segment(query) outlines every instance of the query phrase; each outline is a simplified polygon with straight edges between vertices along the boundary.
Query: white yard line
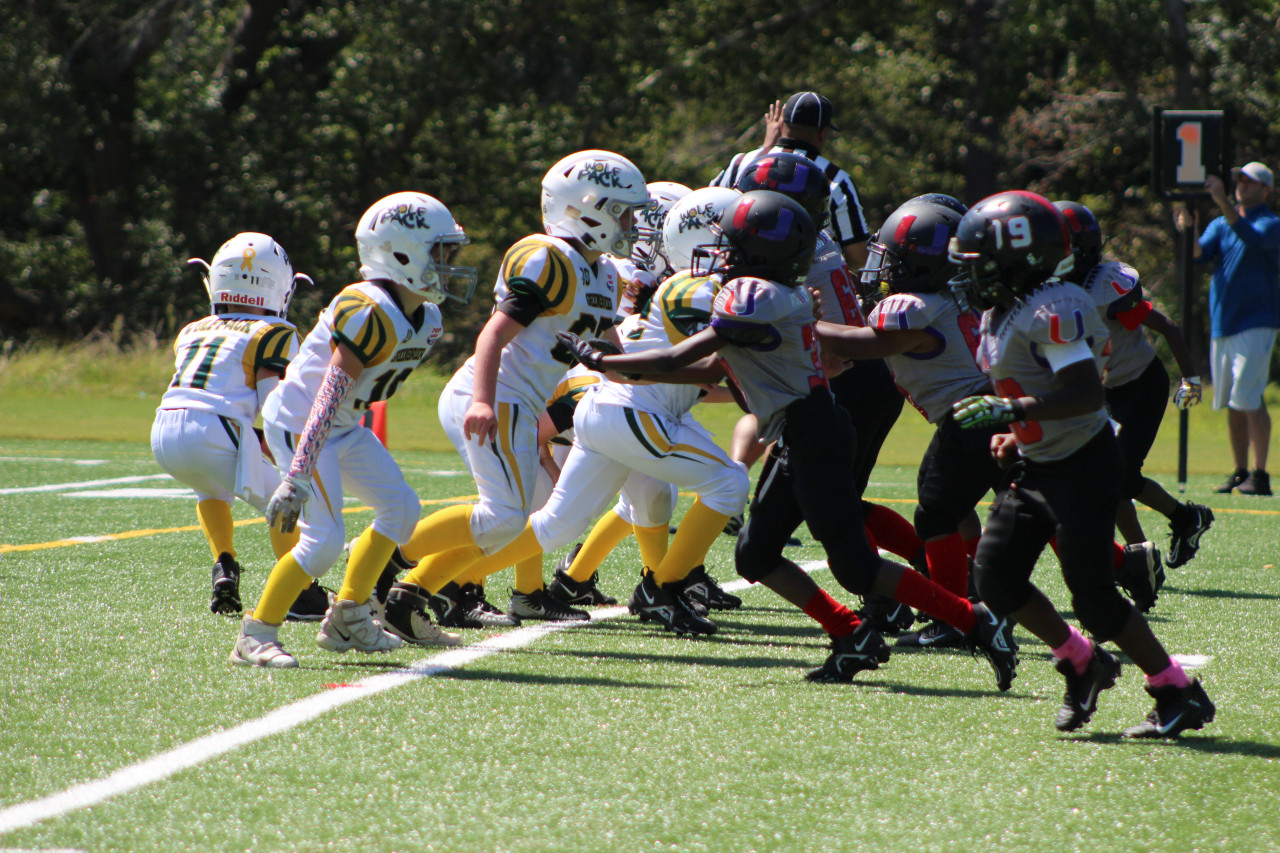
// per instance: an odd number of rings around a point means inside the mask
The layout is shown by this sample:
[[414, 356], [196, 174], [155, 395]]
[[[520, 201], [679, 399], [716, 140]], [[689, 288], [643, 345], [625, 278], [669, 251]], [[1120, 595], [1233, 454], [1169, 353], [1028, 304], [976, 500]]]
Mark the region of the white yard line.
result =
[[130, 483], [173, 479], [167, 474], [155, 474], [151, 475], [141, 475], [108, 479], [84, 481], [56, 484], [48, 484], [36, 486], [7, 488], [0, 489], [0, 495], [54, 492]]

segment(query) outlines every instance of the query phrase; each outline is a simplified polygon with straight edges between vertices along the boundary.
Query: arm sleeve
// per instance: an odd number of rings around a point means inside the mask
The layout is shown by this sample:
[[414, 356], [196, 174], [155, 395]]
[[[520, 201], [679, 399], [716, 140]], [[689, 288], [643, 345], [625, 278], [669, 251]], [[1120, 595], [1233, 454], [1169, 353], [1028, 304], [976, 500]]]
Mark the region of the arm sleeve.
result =
[[1051, 369], [1055, 374], [1072, 364], [1094, 358], [1091, 349], [1085, 340], [1081, 339], [1065, 344], [1051, 344], [1043, 346], [1041, 350]]
[[543, 292], [535, 283], [526, 279], [518, 278], [508, 283], [508, 293], [497, 306], [496, 310], [508, 316], [526, 328], [548, 307]]

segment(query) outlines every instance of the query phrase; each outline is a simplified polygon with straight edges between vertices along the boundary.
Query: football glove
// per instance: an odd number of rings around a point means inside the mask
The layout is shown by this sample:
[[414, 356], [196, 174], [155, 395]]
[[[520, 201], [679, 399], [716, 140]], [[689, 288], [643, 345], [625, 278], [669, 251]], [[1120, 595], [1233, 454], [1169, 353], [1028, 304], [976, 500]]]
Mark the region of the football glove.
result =
[[290, 533], [295, 529], [297, 521], [309, 496], [309, 489], [306, 483], [287, 475], [272, 495], [265, 512], [267, 523], [272, 528], [279, 524], [279, 530], [283, 533]]
[[967, 397], [953, 404], [953, 415], [956, 422], [962, 428], [969, 429], [1006, 424], [1024, 419], [1024, 411], [1022, 406], [1017, 400], [991, 395]]
[[587, 342], [571, 332], [562, 331], [556, 333], [557, 340], [567, 348], [572, 359], [593, 371], [602, 372], [606, 370], [601, 360], [605, 354], [595, 347], [596, 341]]
[[1202, 401], [1202, 384], [1199, 376], [1183, 377], [1173, 396], [1174, 405], [1180, 410], [1186, 410]]

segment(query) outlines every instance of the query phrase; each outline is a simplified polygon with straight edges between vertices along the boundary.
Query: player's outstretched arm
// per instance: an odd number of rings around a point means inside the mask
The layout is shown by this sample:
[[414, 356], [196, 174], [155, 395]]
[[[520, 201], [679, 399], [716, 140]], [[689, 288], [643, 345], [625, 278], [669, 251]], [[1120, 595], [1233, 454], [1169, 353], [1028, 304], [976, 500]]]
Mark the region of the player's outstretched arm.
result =
[[843, 326], [819, 321], [816, 325], [818, 337], [823, 351], [848, 359], [874, 359], [906, 353], [921, 353], [930, 352], [938, 348], [938, 339], [924, 330], [904, 329], [883, 330], [870, 327]]
[[620, 355], [607, 355], [594, 350], [589, 343], [568, 332], [557, 333], [557, 338], [568, 347], [575, 360], [598, 372], [613, 371], [626, 375], [641, 375], [666, 374], [690, 365], [715, 353], [728, 343], [717, 335], [713, 329], [707, 328], [670, 347]]

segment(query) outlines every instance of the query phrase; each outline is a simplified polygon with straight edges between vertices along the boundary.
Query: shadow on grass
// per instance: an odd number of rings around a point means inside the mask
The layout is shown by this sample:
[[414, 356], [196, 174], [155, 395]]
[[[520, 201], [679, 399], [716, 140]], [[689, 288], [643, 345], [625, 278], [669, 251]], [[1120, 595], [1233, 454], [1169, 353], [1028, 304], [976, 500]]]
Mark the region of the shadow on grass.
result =
[[597, 687], [651, 690], [668, 690], [683, 689], [681, 685], [662, 684], [623, 679], [557, 676], [540, 674], [499, 672], [493, 670], [463, 668], [440, 674], [441, 678], [456, 681], [486, 681], [502, 683], [556, 687]]
[[1270, 760], [1280, 759], [1280, 746], [1273, 744], [1247, 740], [1233, 740], [1215, 736], [1192, 735], [1173, 739], [1135, 739], [1125, 738], [1118, 733], [1096, 733], [1080, 736], [1062, 736], [1060, 740], [1136, 746], [1170, 749], [1186, 749], [1209, 754], [1250, 756]]
[[1161, 588], [1161, 593], [1171, 592], [1194, 597], [1252, 600], [1280, 600], [1280, 595], [1256, 592], [1245, 590], [1199, 589], [1183, 589], [1166, 584]]

